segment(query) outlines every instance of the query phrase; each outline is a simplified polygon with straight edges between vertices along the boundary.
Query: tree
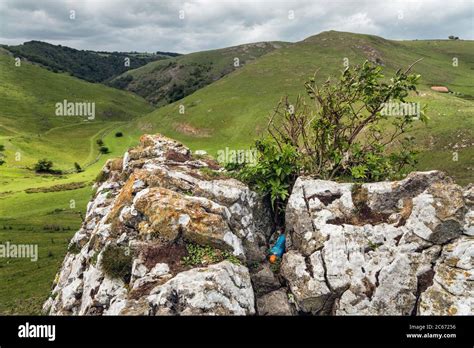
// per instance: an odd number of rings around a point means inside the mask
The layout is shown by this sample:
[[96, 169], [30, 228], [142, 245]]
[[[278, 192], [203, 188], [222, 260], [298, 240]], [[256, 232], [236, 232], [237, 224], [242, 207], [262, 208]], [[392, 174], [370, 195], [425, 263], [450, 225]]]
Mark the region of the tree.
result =
[[[334, 81], [328, 79], [319, 86], [316, 82], [316, 74], [305, 84], [306, 92], [312, 102], [308, 104], [300, 95], [292, 105], [287, 97], [282, 98], [268, 122], [268, 137], [257, 141], [258, 160], [257, 165], [244, 167], [238, 176], [261, 192], [269, 195], [275, 214], [281, 219], [287, 198], [298, 175], [306, 175], [321, 179], [332, 180], [337, 178], [359, 181], [374, 181], [403, 176], [416, 162], [413, 138], [405, 136], [415, 121], [414, 116], [408, 113], [394, 116], [386, 113], [384, 108], [395, 103], [405, 104], [410, 91], [416, 92], [416, 84], [421, 75], [409, 74], [414, 62], [404, 73], [400, 70], [389, 80], [384, 79], [381, 66], [372, 66], [366, 61], [363, 65], [345, 69], [338, 80]], [[427, 122], [423, 109], [419, 114], [420, 121]]]
[[83, 170], [80, 165], [79, 163], [75, 162], [74, 165], [75, 169], [77, 173], [82, 172]]
[[4, 145], [0, 145], [0, 166], [4, 164], [5, 162], [6, 161], [2, 158], [4, 157], [3, 151], [5, 150], [5, 146]]
[[123, 135], [123, 133], [121, 132], [116, 132], [115, 135], [115, 137], [122, 137]]
[[110, 152], [109, 151], [108, 147], [104, 146], [101, 146], [99, 149], [99, 150], [102, 154], [106, 154]]
[[45, 159], [40, 159], [42, 160], [38, 160], [34, 167], [34, 170], [39, 173], [50, 173], [55, 171], [52, 169], [53, 165], [53, 162], [49, 160]]

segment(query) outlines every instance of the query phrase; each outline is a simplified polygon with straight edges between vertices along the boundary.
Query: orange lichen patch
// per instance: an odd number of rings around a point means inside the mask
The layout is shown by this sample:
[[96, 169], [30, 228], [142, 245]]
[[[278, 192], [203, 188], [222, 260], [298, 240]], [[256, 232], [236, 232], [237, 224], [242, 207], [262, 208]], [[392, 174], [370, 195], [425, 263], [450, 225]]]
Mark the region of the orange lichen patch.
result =
[[449, 91], [449, 89], [447, 87], [443, 86], [432, 86], [431, 89], [432, 90], [443, 93], [448, 93]]
[[130, 160], [145, 160], [146, 158], [150, 158], [156, 156], [156, 155], [153, 148], [151, 147], [146, 147], [144, 148], [138, 147], [128, 151], [129, 156]]
[[122, 171], [123, 164], [123, 160], [120, 156], [120, 158], [115, 158], [108, 161], [110, 161], [109, 166], [110, 170], [115, 171]]
[[449, 314], [449, 309], [452, 305], [451, 301], [450, 296], [445, 290], [433, 287], [429, 287], [424, 293], [423, 296], [426, 296], [426, 298], [430, 299], [429, 302], [421, 301], [420, 305], [420, 309], [427, 311], [431, 311], [445, 314]]
[[458, 311], [456, 307], [452, 306], [448, 309], [449, 316], [450, 315], [456, 315], [456, 314]]
[[151, 188], [148, 193], [137, 200], [135, 205], [136, 209], [147, 217], [148, 223], [138, 225], [140, 233], [150, 234], [164, 241], [174, 241], [181, 237], [186, 240], [203, 245], [210, 245], [215, 247], [228, 249], [229, 247], [223, 240], [224, 235], [229, 229], [226, 222], [220, 214], [208, 211], [208, 208], [204, 203], [193, 200], [186, 196], [161, 187]]
[[446, 258], [445, 263], [450, 266], [452, 267], [456, 267], [456, 266], [460, 259], [457, 257], [449, 257], [451, 258]]
[[176, 123], [173, 125], [175, 130], [183, 134], [193, 136], [199, 138], [206, 138], [211, 136], [211, 131], [210, 129], [198, 128], [193, 126], [188, 123]]
[[155, 141], [152, 135], [146, 134], [145, 134], [140, 137], [140, 143], [142, 146], [143, 147], [153, 146], [155, 145]]
[[441, 279], [443, 279], [443, 283], [449, 286], [453, 285], [453, 284], [461, 278], [462, 279], [464, 278], [462, 270], [456, 268], [450, 267], [444, 264], [442, 264], [438, 266], [437, 272], [437, 276]]
[[133, 197], [133, 185], [136, 179], [136, 175], [132, 173], [122, 188], [119, 195], [117, 197], [111, 210], [108, 215], [107, 223], [110, 223], [119, 216], [121, 209], [126, 205], [131, 204]]
[[430, 188], [428, 192], [435, 198], [435, 202], [434, 207], [436, 211], [436, 215], [439, 219], [444, 220], [451, 218], [462, 218], [462, 216], [455, 216], [461, 214], [464, 206], [464, 202], [462, 189], [456, 184], [434, 183]]

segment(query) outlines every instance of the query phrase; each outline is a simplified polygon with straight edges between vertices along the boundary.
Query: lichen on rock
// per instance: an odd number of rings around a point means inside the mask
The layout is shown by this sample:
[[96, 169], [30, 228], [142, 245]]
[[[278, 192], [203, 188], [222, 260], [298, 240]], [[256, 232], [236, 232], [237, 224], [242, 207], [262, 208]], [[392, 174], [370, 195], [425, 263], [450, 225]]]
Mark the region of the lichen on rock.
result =
[[73, 237], [44, 309], [45, 313], [53, 315], [293, 315], [302, 314], [327, 315], [474, 315], [474, 226], [474, 190], [472, 185], [463, 189], [439, 171], [412, 173], [402, 181], [359, 184], [339, 183], [302, 177], [297, 179], [286, 207], [286, 251], [277, 267], [268, 263], [266, 253], [278, 234], [274, 232], [269, 206], [262, 197], [238, 180], [226, 177], [225, 172], [213, 161], [202, 156], [193, 156], [190, 150], [178, 142], [160, 135], [144, 135], [137, 147], [127, 151], [122, 159], [108, 160], [95, 185], [96, 192], [88, 206], [83, 224]]
[[[202, 174], [202, 169], [215, 170], [219, 167], [211, 161], [193, 158], [191, 151], [179, 143], [160, 135], [144, 135], [139, 146], [126, 152], [122, 160], [108, 160], [97, 183], [95, 196], [89, 204], [83, 225], [71, 240], [71, 251], [66, 256], [49, 299], [44, 306], [44, 312], [51, 314], [103, 315], [130, 314], [154, 315], [163, 314], [223, 314], [246, 315], [255, 314], [255, 300], [249, 272], [245, 264], [263, 260], [272, 228], [269, 209], [260, 196], [235, 179], [219, 177], [213, 180]], [[231, 261], [240, 260], [240, 265], [225, 260], [205, 267], [193, 268], [182, 263], [188, 243], [210, 246], [234, 256]], [[126, 253], [128, 257], [114, 258], [110, 250]]]
[[405, 179], [397, 182], [384, 182], [364, 184], [345, 184], [300, 177], [295, 185], [286, 210], [286, 222], [293, 249], [284, 256], [281, 267], [285, 279], [300, 311], [315, 314], [356, 315], [398, 315], [427, 314], [438, 315], [461, 314], [474, 314], [473, 298], [474, 293], [472, 260], [474, 256], [474, 241], [472, 237], [472, 203], [468, 200], [472, 195], [472, 187], [464, 191], [441, 172], [414, 172]]

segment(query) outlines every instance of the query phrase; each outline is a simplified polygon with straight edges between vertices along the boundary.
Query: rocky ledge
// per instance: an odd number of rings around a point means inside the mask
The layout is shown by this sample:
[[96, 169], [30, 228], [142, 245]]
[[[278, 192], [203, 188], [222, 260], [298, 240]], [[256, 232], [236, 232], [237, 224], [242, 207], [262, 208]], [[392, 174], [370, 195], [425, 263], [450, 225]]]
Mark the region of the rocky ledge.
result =
[[260, 197], [239, 181], [227, 177], [217, 163], [203, 155], [195, 156], [182, 144], [160, 135], [144, 135], [139, 146], [125, 153], [123, 159], [109, 160], [99, 176], [93, 200], [89, 203], [82, 227], [73, 237], [49, 298], [44, 305], [45, 314], [60, 315], [290, 315], [304, 314], [327, 315], [449, 315], [473, 314], [474, 186], [463, 189], [438, 171], [413, 173], [401, 181], [364, 184], [345, 184], [300, 177], [297, 181], [289, 200], [286, 213], [287, 250], [280, 263], [270, 265], [266, 259], [267, 250], [276, 238], [268, 207]]

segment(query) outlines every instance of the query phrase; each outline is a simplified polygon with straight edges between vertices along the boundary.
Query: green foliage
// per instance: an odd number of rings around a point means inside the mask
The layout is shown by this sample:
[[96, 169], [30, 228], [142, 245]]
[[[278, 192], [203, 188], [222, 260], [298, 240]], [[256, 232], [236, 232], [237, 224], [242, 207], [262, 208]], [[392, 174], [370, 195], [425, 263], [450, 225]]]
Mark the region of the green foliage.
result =
[[[174, 54], [147, 54], [132, 52], [99, 52], [79, 50], [59, 45], [53, 45], [48, 43], [37, 41], [30, 41], [18, 46], [3, 46], [17, 56], [26, 58], [31, 61], [41, 64], [54, 72], [67, 72], [74, 76], [90, 82], [102, 82], [118, 75], [128, 70], [140, 67], [150, 62], [171, 57]], [[125, 58], [130, 58], [130, 66], [125, 65]]]
[[78, 173], [82, 172], [83, 170], [80, 165], [79, 163], [75, 162], [74, 165], [75, 171]]
[[108, 177], [108, 173], [103, 170], [100, 170], [96, 177], [94, 181], [98, 183], [101, 183], [106, 181]]
[[[233, 64], [235, 57], [239, 57], [241, 66], [275, 49], [273, 44], [262, 44], [256, 45], [248, 44], [240, 46], [188, 54], [164, 60], [155, 61], [139, 68], [128, 71], [106, 83], [110, 86], [129, 90], [143, 97], [151, 103], [160, 106], [177, 101], [216, 81], [237, 69]], [[196, 106], [192, 104], [188, 107]]]
[[[349, 178], [358, 181], [375, 181], [403, 176], [416, 163], [415, 158], [416, 153], [413, 148], [413, 138], [403, 137], [415, 121], [413, 115], [407, 114], [391, 116], [386, 110], [387, 105], [395, 103], [405, 103], [410, 91], [416, 92], [416, 84], [421, 75], [407, 74], [410, 68], [403, 72], [399, 71], [387, 82], [381, 72], [382, 67], [371, 65], [366, 61], [363, 65], [345, 69], [339, 79], [334, 82], [329, 78], [319, 86], [313, 76], [305, 85], [306, 91], [313, 103], [309, 106], [302, 97], [298, 97], [295, 104], [291, 104], [287, 98], [283, 98], [277, 106], [268, 126], [269, 137], [256, 142], [256, 147], [259, 155], [257, 165], [244, 167], [240, 173], [240, 178], [264, 194], [268, 194], [276, 215], [281, 215], [292, 186], [298, 175], [307, 175], [322, 179]], [[420, 121], [428, 122], [423, 109], [419, 114]]]
[[57, 173], [57, 171], [53, 169], [53, 163], [51, 160], [45, 159], [40, 159], [34, 166], [34, 170], [38, 173]]
[[102, 146], [104, 145], [104, 143], [102, 139], [97, 139], [96, 142], [97, 145]]
[[99, 151], [101, 152], [99, 153], [106, 154], [110, 152], [108, 147], [104, 146], [100, 146]]
[[132, 268], [132, 256], [127, 253], [125, 249], [119, 246], [113, 245], [109, 245], [103, 252], [101, 260], [101, 267], [105, 274], [113, 278], [118, 278], [128, 282], [131, 274]]
[[5, 149], [4, 145], [0, 145], [0, 166], [4, 164], [5, 162], [6, 161], [2, 158], [4, 157], [3, 151], [5, 151]]
[[263, 194], [269, 196], [272, 207], [276, 215], [283, 214], [284, 204], [288, 197], [291, 188], [298, 174], [300, 165], [299, 160], [300, 156], [291, 144], [278, 144], [270, 138], [265, 138], [256, 142], [257, 158], [257, 163], [254, 165], [247, 165], [237, 174], [238, 178], [249, 184]]
[[[382, 62], [387, 81], [401, 67], [406, 67], [423, 56], [424, 60], [414, 66], [413, 72], [423, 75], [418, 86], [421, 95], [412, 95], [409, 99], [428, 104], [430, 121], [428, 128], [415, 124], [413, 134], [420, 149], [416, 170], [440, 169], [444, 171], [459, 183], [464, 185], [473, 181], [474, 171], [465, 169], [474, 166], [474, 147], [460, 148], [460, 161], [451, 160], [453, 150], [448, 146], [458, 131], [474, 129], [472, 113], [473, 101], [455, 97], [451, 94], [436, 93], [429, 88], [434, 85], [443, 85], [456, 92], [473, 95], [474, 63], [474, 41], [466, 40], [414, 40], [394, 41], [368, 35], [329, 31], [309, 38], [301, 42], [279, 48], [241, 67], [233, 74], [193, 93], [177, 103], [158, 108], [135, 125], [134, 136], [139, 137], [140, 122], [149, 122], [156, 131], [183, 142], [193, 149], [202, 149], [214, 156], [224, 146], [237, 149], [247, 148], [254, 143], [255, 136], [260, 136], [265, 130], [268, 120], [265, 116], [275, 107], [275, 103], [284, 93], [288, 93], [293, 103], [298, 94], [304, 94], [304, 82], [315, 71], [315, 64], [321, 67], [316, 79], [318, 83], [323, 83], [329, 76], [338, 77], [342, 66], [340, 57], [348, 57], [352, 66], [364, 63], [369, 47]], [[184, 122], [197, 129], [206, 129], [212, 136], [206, 137], [191, 135], [177, 129], [177, 122]], [[159, 61], [129, 72], [136, 78], [140, 70], [144, 79], [146, 68], [169, 62]], [[186, 114], [192, 116], [181, 121], [174, 116], [179, 114], [179, 105], [186, 105]], [[455, 56], [466, 63], [453, 68], [448, 62]], [[190, 60], [192, 55], [186, 55]]]
[[[293, 119], [285, 116], [283, 123], [297, 128], [296, 133], [288, 134], [288, 137], [277, 135], [275, 141], [288, 141], [305, 154], [304, 172], [325, 179], [349, 176], [356, 180], [373, 181], [400, 177], [415, 164], [415, 152], [413, 148], [413, 139], [405, 136], [407, 132], [411, 130], [416, 118], [410, 114], [391, 115], [387, 110], [387, 105], [405, 105], [410, 92], [416, 92], [416, 85], [421, 75], [408, 73], [411, 67], [404, 72], [399, 69], [388, 82], [384, 78], [381, 66], [373, 66], [366, 61], [363, 65], [345, 69], [338, 81], [333, 82], [329, 79], [319, 87], [312, 77], [305, 85], [307, 93], [315, 103], [310, 112], [315, 115], [310, 120], [308, 116], [308, 108], [304, 104], [301, 111], [296, 111]], [[419, 119], [426, 124], [427, 118], [422, 109], [419, 113]], [[308, 126], [309, 130], [303, 129]]]
[[187, 252], [188, 250], [188, 255], [182, 258], [182, 263], [187, 266], [204, 266], [206, 265], [220, 262], [224, 260], [227, 260], [235, 264], [240, 264], [240, 260], [230, 252], [221, 250], [208, 245], [204, 246], [198, 244], [190, 243], [186, 245]]
[[[41, 308], [51, 288], [51, 283], [62, 264], [69, 242], [82, 223], [80, 213], [84, 213], [91, 194], [90, 185], [77, 189], [64, 191], [55, 189], [51, 193], [48, 189], [80, 181], [91, 182], [103, 166], [109, 155], [101, 156], [96, 163], [98, 148], [92, 146], [98, 137], [103, 137], [113, 152], [110, 157], [120, 156], [137, 138], [114, 138], [115, 131], [123, 129], [124, 121], [146, 114], [152, 109], [143, 99], [125, 92], [80, 80], [66, 74], [55, 74], [38, 65], [22, 60], [21, 67], [14, 68], [14, 58], [6, 54], [0, 54], [0, 78], [2, 86], [0, 90], [1, 109], [0, 118], [0, 144], [5, 144], [5, 164], [0, 167], [2, 182], [0, 186], [0, 239], [19, 244], [37, 244], [39, 252], [38, 262], [32, 262], [28, 259], [0, 259], [0, 279], [8, 280], [0, 286], [0, 314], [41, 314]], [[92, 122], [84, 122], [80, 117], [57, 117], [54, 113], [54, 104], [65, 99], [76, 101], [96, 101], [96, 119]], [[32, 175], [34, 166], [40, 158], [46, 158], [54, 163], [53, 168], [71, 168], [76, 161], [83, 166], [84, 172], [61, 175]], [[47, 230], [43, 227], [51, 224], [61, 226], [61, 230]], [[69, 204], [73, 198], [77, 208], [71, 209]], [[36, 189], [42, 194], [24, 194]], [[48, 249], [54, 253], [53, 257], [47, 257]], [[9, 230], [2, 230], [3, 225], [11, 226]], [[61, 213], [50, 213], [59, 208]]]

